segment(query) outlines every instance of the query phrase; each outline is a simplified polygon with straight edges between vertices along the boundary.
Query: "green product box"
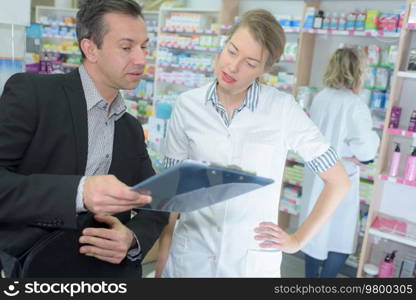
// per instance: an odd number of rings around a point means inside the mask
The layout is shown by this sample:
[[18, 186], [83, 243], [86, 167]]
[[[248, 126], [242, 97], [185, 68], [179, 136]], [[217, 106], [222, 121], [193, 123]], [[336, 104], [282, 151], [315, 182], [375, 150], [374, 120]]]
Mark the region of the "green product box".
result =
[[380, 14], [380, 11], [378, 10], [367, 10], [367, 14], [365, 22], [365, 30], [377, 30], [378, 28], [378, 18]]

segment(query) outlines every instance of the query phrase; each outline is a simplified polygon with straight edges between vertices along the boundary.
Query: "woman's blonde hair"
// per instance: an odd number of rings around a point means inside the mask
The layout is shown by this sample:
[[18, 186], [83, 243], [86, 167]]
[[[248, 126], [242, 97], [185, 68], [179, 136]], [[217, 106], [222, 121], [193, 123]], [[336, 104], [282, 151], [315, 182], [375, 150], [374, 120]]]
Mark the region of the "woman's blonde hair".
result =
[[365, 61], [365, 57], [359, 50], [351, 48], [340, 48], [332, 55], [326, 67], [326, 70], [324, 74], [324, 85], [331, 88], [346, 88], [352, 90], [356, 90], [360, 88], [362, 83], [362, 78], [366, 68]]
[[229, 32], [227, 42], [228, 42], [236, 31], [240, 28], [247, 28], [255, 40], [268, 51], [268, 57], [265, 64], [266, 68], [270, 68], [274, 63], [278, 62], [283, 52], [285, 44], [285, 37], [284, 30], [274, 16], [269, 11], [262, 9], [254, 9], [248, 11], [241, 16], [239, 22], [232, 27]]

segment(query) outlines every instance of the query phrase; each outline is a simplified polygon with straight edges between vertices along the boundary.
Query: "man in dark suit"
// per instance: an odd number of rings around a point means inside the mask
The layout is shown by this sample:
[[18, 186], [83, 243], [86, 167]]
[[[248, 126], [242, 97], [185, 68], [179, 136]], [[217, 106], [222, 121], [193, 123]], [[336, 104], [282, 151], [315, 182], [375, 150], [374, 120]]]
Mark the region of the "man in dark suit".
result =
[[151, 201], [151, 197], [131, 191], [129, 187], [154, 174], [144, 141], [143, 131], [137, 120], [125, 112], [126, 108], [119, 93], [119, 89], [135, 89], [143, 73], [148, 40], [144, 22], [139, 5], [134, 0], [86, 0], [81, 3], [77, 18], [77, 36], [84, 61], [79, 68], [69, 74], [49, 75], [16, 74], [7, 81], [0, 102], [0, 262], [3, 276], [48, 277], [141, 277], [140, 262], [154, 243], [167, 222], [167, 214], [141, 210], [135, 215], [132, 210]]

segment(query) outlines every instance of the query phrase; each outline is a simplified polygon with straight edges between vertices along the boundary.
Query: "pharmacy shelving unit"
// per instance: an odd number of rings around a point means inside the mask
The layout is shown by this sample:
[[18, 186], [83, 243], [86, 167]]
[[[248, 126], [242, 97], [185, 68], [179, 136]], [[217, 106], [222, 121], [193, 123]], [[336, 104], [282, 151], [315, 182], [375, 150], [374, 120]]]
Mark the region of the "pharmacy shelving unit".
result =
[[45, 6], [36, 6], [35, 13], [35, 22], [39, 24], [43, 27], [43, 32], [41, 42], [42, 57], [47, 57], [51, 56], [58, 57], [62, 64], [64, 71], [69, 71], [79, 66], [81, 59], [81, 54], [78, 45], [75, 32], [75, 19], [78, 9], [70, 8], [64, 8]]
[[137, 118], [143, 126], [148, 123], [149, 117], [153, 115], [154, 101], [154, 84], [156, 63], [156, 52], [158, 31], [159, 11], [144, 11], [142, 12], [145, 22], [149, 40], [148, 47], [148, 53], [146, 57], [147, 64], [145, 65], [144, 75], [136, 89], [132, 90], [126, 90], [122, 93], [129, 113], [137, 117]]
[[[415, 144], [416, 133], [407, 131], [411, 111], [416, 108], [413, 89], [416, 84], [416, 77], [414, 72], [406, 71], [409, 57], [409, 49], [416, 48], [416, 33], [414, 29], [414, 24], [406, 24], [411, 5], [416, 0], [408, 0], [407, 4], [404, 28], [400, 37], [399, 52], [392, 80], [390, 97], [384, 127], [382, 142], [380, 149], [380, 159], [375, 180], [375, 192], [370, 207], [357, 276], [363, 276], [363, 267], [365, 263], [372, 263], [378, 265], [386, 251], [398, 250], [396, 257], [403, 259], [409, 258], [414, 263], [416, 255], [416, 202], [416, 182], [403, 179], [403, 171], [406, 158], [410, 151], [410, 146]], [[398, 177], [389, 176], [389, 170], [393, 148], [393, 143], [400, 143], [401, 153], [401, 162]], [[393, 106], [402, 106], [402, 112], [398, 128], [389, 128], [391, 111]], [[378, 223], [382, 218], [386, 218], [383, 227]], [[384, 244], [384, 252], [380, 251], [379, 244]]]
[[[154, 116], [149, 119], [149, 145], [155, 152], [160, 152], [160, 145], [165, 135], [165, 132], [170, 114], [166, 112], [166, 107], [173, 107], [178, 94], [193, 88], [199, 87], [211, 81], [213, 77], [213, 66], [214, 60], [220, 48], [222, 27], [217, 24], [219, 12], [218, 10], [207, 10], [180, 8], [160, 9], [159, 15], [158, 28], [155, 81], [154, 86]], [[161, 107], [164, 106], [163, 114]]]
[[[296, 60], [295, 83], [293, 87], [293, 96], [298, 97], [301, 86], [309, 86], [322, 87], [322, 79], [325, 66], [329, 57], [341, 44], [365, 46], [366, 45], [375, 45], [382, 47], [399, 44], [400, 32], [365, 31], [320, 29], [306, 29], [304, 25], [305, 18], [308, 7], [314, 7], [317, 12], [320, 8], [326, 12], [346, 12], [355, 10], [357, 8], [376, 8], [383, 12], [387, 12], [399, 9], [401, 4], [406, 4], [405, 0], [390, 3], [386, 1], [378, 1], [376, 6], [374, 1], [331, 1], [323, 0], [321, 1], [305, 1], [301, 27], [299, 37], [298, 54]], [[369, 210], [369, 206], [375, 192], [376, 186], [373, 184], [376, 179], [376, 164], [361, 168], [361, 175], [360, 191], [361, 215]], [[374, 127], [380, 135], [384, 127], [381, 123], [388, 112], [386, 108], [376, 108], [371, 110], [375, 120]], [[357, 258], [360, 252], [359, 246], [356, 254], [351, 256], [352, 260], [347, 261], [350, 266], [358, 267]], [[291, 166], [300, 162], [290, 162]], [[402, 76], [412, 76], [412, 74], [405, 74]], [[362, 229], [359, 234], [363, 236]], [[375, 117], [378, 117], [378, 123]], [[358, 243], [361, 244], [361, 238]]]
[[296, 81], [295, 79], [297, 50], [300, 30], [300, 26], [296, 27], [291, 27], [287, 26], [289, 27], [284, 27], [286, 38], [286, 45], [285, 50], [279, 62], [272, 67], [271, 71], [263, 76], [260, 80], [263, 84], [269, 85], [275, 87], [280, 90], [293, 94], [295, 93], [295, 89], [294, 89]]

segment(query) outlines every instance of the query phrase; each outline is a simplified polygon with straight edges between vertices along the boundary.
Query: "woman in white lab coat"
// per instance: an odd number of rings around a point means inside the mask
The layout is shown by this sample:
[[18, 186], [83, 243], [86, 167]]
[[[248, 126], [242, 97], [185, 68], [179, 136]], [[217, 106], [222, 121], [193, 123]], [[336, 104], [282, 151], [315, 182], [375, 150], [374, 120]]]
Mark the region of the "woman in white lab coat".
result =
[[[290, 95], [259, 83], [257, 79], [279, 60], [284, 48], [284, 31], [273, 16], [267, 11], [258, 9], [245, 13], [231, 31], [229, 38], [218, 58], [214, 71], [216, 79], [208, 85], [184, 93], [176, 100], [163, 150], [167, 167], [185, 159], [213, 162], [222, 165], [236, 165], [245, 170], [253, 170], [259, 175], [274, 179], [275, 183], [257, 190], [193, 212], [181, 214], [179, 220], [174, 213], [160, 240], [160, 251], [157, 265], [156, 276], [173, 277], [279, 277], [282, 252], [294, 253], [304, 245], [332, 213], [349, 188], [349, 181], [346, 173], [336, 154], [314, 124], [305, 114]], [[290, 235], [277, 226], [278, 206], [283, 171], [288, 149], [296, 150], [309, 165], [326, 183], [323, 193], [314, 210], [298, 231]]]
[[[305, 277], [335, 277], [345, 262], [349, 254], [355, 251], [358, 229], [360, 164], [372, 161], [376, 155], [379, 144], [379, 137], [372, 129], [372, 123], [371, 114], [366, 104], [359, 98], [366, 62], [365, 56], [355, 49], [349, 48], [340, 48], [332, 55], [326, 68], [324, 79], [325, 88], [315, 96], [310, 112], [311, 118], [338, 153], [350, 178], [352, 185], [347, 195], [342, 201], [332, 216], [315, 236], [302, 249], [305, 255]], [[322, 180], [306, 169], [302, 194], [300, 222], [304, 221], [313, 208], [324, 186]]]

